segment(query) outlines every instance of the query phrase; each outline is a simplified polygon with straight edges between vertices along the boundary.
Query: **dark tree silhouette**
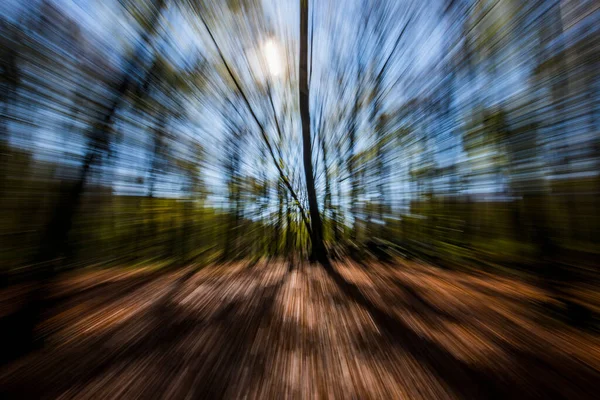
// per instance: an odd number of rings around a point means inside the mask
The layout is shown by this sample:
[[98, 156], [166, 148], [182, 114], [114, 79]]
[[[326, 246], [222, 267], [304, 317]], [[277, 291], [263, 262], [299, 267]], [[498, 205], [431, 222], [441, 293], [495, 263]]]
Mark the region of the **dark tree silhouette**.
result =
[[311, 259], [318, 261], [326, 261], [327, 256], [323, 238], [321, 217], [319, 211], [316, 192], [312, 161], [312, 141], [310, 127], [310, 122], [308, 72], [308, 13], [309, 9], [308, 0], [300, 0], [300, 44], [299, 67], [299, 102], [302, 125], [303, 157], [303, 162], [311, 223]]

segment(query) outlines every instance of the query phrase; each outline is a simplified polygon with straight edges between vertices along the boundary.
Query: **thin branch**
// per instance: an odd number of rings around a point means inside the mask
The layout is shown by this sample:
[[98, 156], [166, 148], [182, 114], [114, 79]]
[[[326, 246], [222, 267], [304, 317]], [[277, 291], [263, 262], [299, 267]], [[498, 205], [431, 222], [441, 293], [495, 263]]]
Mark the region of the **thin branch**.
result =
[[262, 138], [265, 143], [273, 161], [280, 175], [281, 179], [296, 202], [301, 214], [304, 223], [308, 231], [312, 232], [311, 227], [304, 209], [301, 204], [298, 197], [289, 181], [278, 162], [265, 130], [255, 113], [248, 99], [234, 75], [227, 62], [221, 49], [201, 13], [200, 12], [199, 17], [217, 50], [221, 59], [224, 64], [229, 75], [243, 99], [260, 130]]
[[380, 80], [387, 69], [389, 63], [395, 53], [408, 26], [411, 22], [415, 14], [411, 14], [404, 25], [399, 34], [393, 47], [384, 64], [378, 74], [376, 80]]

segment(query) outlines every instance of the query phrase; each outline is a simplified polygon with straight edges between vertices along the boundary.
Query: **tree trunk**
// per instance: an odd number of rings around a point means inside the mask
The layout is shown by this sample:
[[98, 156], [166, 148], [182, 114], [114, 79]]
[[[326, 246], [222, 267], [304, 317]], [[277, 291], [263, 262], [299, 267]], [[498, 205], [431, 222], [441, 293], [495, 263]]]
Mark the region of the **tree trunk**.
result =
[[[356, 134], [358, 123], [358, 116], [360, 105], [360, 86], [359, 86], [355, 95], [353, 109], [350, 117], [349, 136], [349, 147], [348, 152], [347, 167], [350, 180], [350, 213], [353, 219], [351, 233], [351, 240], [355, 241], [357, 237], [358, 225], [358, 184], [356, 172], [355, 156]], [[361, 85], [361, 66], [358, 62], [357, 85]]]
[[341, 235], [341, 230], [344, 225], [341, 211], [342, 197], [341, 180], [342, 158], [340, 146], [336, 146], [336, 172], [337, 170], [336, 179], [336, 193], [337, 203], [335, 207], [333, 207], [332, 225], [334, 234], [334, 241], [338, 246], [342, 238]]
[[312, 162], [312, 156], [310, 123], [309, 99], [307, 50], [308, 44], [308, 0], [300, 0], [300, 46], [299, 69], [299, 100], [302, 128], [303, 150], [303, 160], [307, 191], [309, 206], [309, 211], [311, 222], [311, 260], [323, 262], [327, 262], [327, 256], [323, 240], [322, 231], [322, 224], [319, 212], [315, 186]]
[[[327, 214], [331, 209], [331, 195], [330, 174], [327, 165], [327, 147], [321, 131], [320, 133], [319, 131], [321, 149], [323, 168], [324, 168], [325, 188], [325, 197], [323, 205], [323, 212], [325, 223], [325, 227], [327, 222]], [[325, 231], [328, 228], [324, 227]]]
[[282, 184], [278, 180], [277, 185], [278, 206], [277, 221], [275, 226], [273, 242], [273, 250], [272, 254], [276, 256], [280, 254], [281, 244], [281, 237], [283, 221], [283, 196], [284, 194]]
[[286, 215], [286, 225], [285, 244], [285, 248], [286, 256], [291, 256], [293, 244], [292, 241], [292, 223], [291, 208], [290, 199], [287, 194], [285, 199]]

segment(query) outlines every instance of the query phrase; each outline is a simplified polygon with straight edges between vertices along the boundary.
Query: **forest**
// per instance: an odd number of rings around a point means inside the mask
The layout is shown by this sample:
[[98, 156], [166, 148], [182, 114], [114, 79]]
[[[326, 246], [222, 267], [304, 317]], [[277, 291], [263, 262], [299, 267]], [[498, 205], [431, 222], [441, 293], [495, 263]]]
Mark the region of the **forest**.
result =
[[58, 0], [0, 1], [0, 398], [241, 398], [264, 399], [596, 398], [600, 371], [600, 6], [597, 0]]

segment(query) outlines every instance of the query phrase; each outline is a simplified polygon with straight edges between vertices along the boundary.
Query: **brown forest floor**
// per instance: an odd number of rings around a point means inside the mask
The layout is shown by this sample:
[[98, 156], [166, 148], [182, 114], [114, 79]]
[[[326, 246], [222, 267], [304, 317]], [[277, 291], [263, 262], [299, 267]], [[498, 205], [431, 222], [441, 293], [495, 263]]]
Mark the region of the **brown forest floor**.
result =
[[[491, 275], [452, 272], [401, 260], [389, 266], [373, 263], [360, 265], [351, 261], [333, 263], [336, 272], [328, 274], [321, 266], [264, 260], [253, 266], [245, 263], [207, 267], [184, 280], [185, 271], [157, 276], [149, 273], [108, 270], [75, 274], [57, 281], [54, 289], [55, 303], [42, 327], [50, 336], [43, 348], [0, 368], [0, 398], [50, 398], [73, 399], [102, 398], [220, 398], [239, 399], [326, 398], [349, 399], [490, 398], [598, 398], [600, 387], [600, 335], [596, 333], [578, 330], [554, 319], [547, 311], [547, 304], [553, 302], [544, 291], [527, 283]], [[0, 293], [1, 301], [8, 306], [7, 293]]]

